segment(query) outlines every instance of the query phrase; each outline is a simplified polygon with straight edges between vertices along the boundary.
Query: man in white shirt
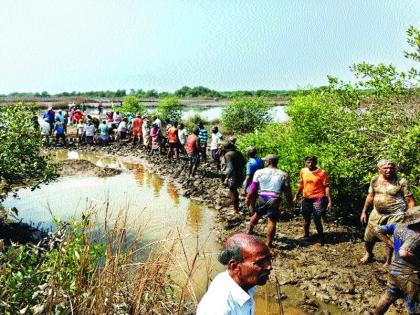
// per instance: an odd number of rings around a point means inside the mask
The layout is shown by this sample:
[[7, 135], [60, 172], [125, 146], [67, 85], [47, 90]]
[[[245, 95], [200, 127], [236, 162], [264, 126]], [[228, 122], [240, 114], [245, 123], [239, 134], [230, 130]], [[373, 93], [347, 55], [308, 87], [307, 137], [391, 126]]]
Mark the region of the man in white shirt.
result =
[[88, 120], [84, 128], [85, 134], [85, 139], [87, 144], [93, 144], [93, 141], [96, 129], [94, 124], [92, 120]]
[[270, 251], [263, 241], [256, 237], [245, 233], [239, 233], [228, 238], [224, 245], [224, 248], [219, 256], [219, 260], [223, 265], [227, 266], [227, 270], [217, 275], [209, 286], [208, 290], [200, 302], [197, 309], [197, 315], [254, 315], [255, 303], [253, 298], [256, 285], [265, 285], [268, 280], [272, 268]]
[[48, 137], [50, 135], [51, 129], [50, 125], [47, 118], [46, 118], [42, 120], [40, 124], [41, 130], [41, 135], [45, 137]]
[[156, 124], [159, 130], [162, 130], [162, 123], [160, 119], [156, 116], [154, 116], [153, 119], [153, 124]]
[[213, 162], [218, 170], [220, 170], [220, 145], [223, 138], [222, 134], [219, 131], [219, 130], [218, 126], [213, 126], [212, 130], [210, 148]]
[[249, 191], [247, 197], [247, 203], [253, 212], [252, 216], [249, 223], [248, 233], [252, 235], [254, 226], [257, 224], [259, 219], [265, 214], [267, 215], [268, 221], [266, 244], [271, 247], [275, 235], [277, 222], [279, 215], [280, 197], [283, 192], [290, 206], [292, 203], [292, 196], [287, 173], [277, 168], [277, 166], [279, 159], [277, 155], [268, 154], [264, 159], [268, 162], [268, 166], [255, 172], [252, 183], [249, 187]]

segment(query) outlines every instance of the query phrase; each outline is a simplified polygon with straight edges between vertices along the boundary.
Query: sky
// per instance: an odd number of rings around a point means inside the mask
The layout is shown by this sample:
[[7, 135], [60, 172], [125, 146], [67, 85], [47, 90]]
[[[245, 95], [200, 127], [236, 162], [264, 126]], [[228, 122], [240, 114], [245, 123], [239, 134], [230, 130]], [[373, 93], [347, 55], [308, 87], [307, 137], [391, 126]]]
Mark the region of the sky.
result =
[[348, 80], [352, 78], [348, 66], [363, 61], [371, 63], [392, 63], [402, 70], [407, 69], [414, 64], [403, 57], [403, 50], [408, 49], [405, 32], [410, 24], [420, 28], [420, 1], [351, 0], [240, 0], [148, 0], [2, 0], [0, 14], [0, 94], [15, 92], [49, 92], [132, 89], [167, 91], [172, 92], [184, 86], [202, 86], [221, 91], [266, 89], [281, 90], [324, 85], [328, 74]]

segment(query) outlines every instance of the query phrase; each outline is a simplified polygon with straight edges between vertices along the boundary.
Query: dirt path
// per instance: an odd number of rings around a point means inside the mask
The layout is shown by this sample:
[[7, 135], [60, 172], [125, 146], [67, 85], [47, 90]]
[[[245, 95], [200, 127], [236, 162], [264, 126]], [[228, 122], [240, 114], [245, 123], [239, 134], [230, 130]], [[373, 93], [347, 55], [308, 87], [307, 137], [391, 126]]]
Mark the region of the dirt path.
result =
[[[309, 313], [322, 313], [316, 300], [337, 305], [343, 313], [370, 314], [380, 295], [385, 291], [386, 275], [378, 269], [385, 260], [384, 244], [379, 244], [375, 250], [378, 259], [370, 265], [361, 265], [357, 262], [363, 254], [363, 243], [360, 238], [362, 232], [351, 227], [342, 226], [331, 220], [325, 223], [326, 243], [323, 247], [316, 243], [316, 238], [305, 240], [299, 238], [302, 234], [302, 220], [300, 216], [290, 213], [284, 212], [281, 216], [274, 244], [273, 254], [275, 258], [274, 264], [276, 268], [277, 277], [281, 280], [281, 285], [290, 285], [300, 288], [306, 293], [302, 296], [300, 307]], [[150, 157], [141, 149], [125, 143], [115, 144], [105, 147], [87, 147], [76, 144], [70, 145], [69, 149], [99, 152], [116, 157], [127, 157], [140, 158], [154, 172], [175, 184], [179, 194], [204, 202], [207, 206], [215, 208], [219, 213], [215, 228], [219, 241], [223, 241], [230, 235], [238, 231], [245, 231], [249, 216], [249, 212], [243, 217], [232, 216], [227, 196], [228, 190], [224, 188], [218, 175], [211, 167], [200, 166], [198, 173], [193, 179], [188, 179], [187, 161], [183, 160], [176, 163], [168, 161], [164, 155]], [[388, 314], [407, 314], [400, 300], [397, 305], [392, 307]], [[261, 222], [256, 228], [256, 233], [264, 238], [266, 223]]]

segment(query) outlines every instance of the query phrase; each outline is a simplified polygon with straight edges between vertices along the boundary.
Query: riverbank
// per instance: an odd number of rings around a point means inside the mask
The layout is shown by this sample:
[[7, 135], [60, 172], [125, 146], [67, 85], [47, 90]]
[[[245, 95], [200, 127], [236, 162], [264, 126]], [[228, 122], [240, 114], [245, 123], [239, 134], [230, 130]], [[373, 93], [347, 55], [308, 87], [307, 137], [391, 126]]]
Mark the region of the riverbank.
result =
[[[302, 289], [309, 296], [302, 296], [299, 307], [310, 313], [317, 313], [320, 307], [318, 301], [336, 305], [344, 313], [360, 313], [369, 314], [385, 289], [386, 275], [378, 269], [385, 260], [384, 249], [382, 243], [377, 246], [377, 261], [369, 265], [360, 265], [358, 261], [363, 254], [363, 243], [360, 237], [362, 232], [350, 227], [342, 226], [330, 219], [325, 223], [326, 241], [325, 245], [316, 244], [316, 239], [303, 240], [299, 238], [302, 233], [302, 221], [300, 217], [285, 211], [281, 216], [273, 249], [275, 273], [281, 285], [292, 286]], [[115, 143], [106, 147], [88, 147], [75, 144], [71, 145], [70, 149], [92, 151], [116, 157], [139, 159], [153, 172], [173, 183], [176, 187], [179, 194], [198, 200], [217, 210], [217, 221], [214, 228], [219, 241], [223, 242], [228, 236], [236, 232], [245, 231], [249, 213], [242, 217], [232, 216], [227, 195], [228, 191], [223, 186], [216, 171], [210, 167], [201, 166], [196, 176], [192, 179], [188, 178], [187, 161], [183, 160], [177, 163], [169, 162], [164, 155], [149, 157], [144, 150], [126, 143]], [[255, 230], [262, 238], [265, 234], [265, 222], [261, 222]], [[404, 312], [401, 302], [390, 311], [400, 314]]]
[[[66, 97], [36, 98], [26, 97], [28, 98], [21, 98], [7, 97], [5, 98], [0, 98], [0, 106], [22, 101], [23, 102], [28, 104], [35, 103], [39, 109], [46, 109], [51, 106], [55, 109], [69, 109], [69, 104], [80, 105], [92, 108], [97, 108], [100, 103], [104, 109], [110, 109], [116, 106], [120, 106], [124, 99], [124, 97], [111, 99], [107, 98], [70, 97]], [[204, 108], [225, 106], [230, 102], [230, 98], [182, 98], [179, 100], [181, 105], [187, 108], [195, 107]], [[156, 108], [161, 99], [157, 98], [146, 98], [144, 99], [139, 99], [139, 103], [143, 104], [147, 108]], [[286, 97], [267, 97], [276, 106], [286, 106], [290, 99]]]

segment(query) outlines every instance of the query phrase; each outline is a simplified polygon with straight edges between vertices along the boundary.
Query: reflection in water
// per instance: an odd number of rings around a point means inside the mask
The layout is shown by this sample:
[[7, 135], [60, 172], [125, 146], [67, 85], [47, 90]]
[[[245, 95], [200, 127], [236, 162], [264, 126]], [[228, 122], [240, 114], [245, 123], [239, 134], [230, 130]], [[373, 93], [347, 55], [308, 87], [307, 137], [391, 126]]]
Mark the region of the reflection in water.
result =
[[192, 233], [198, 233], [199, 229], [202, 225], [203, 205], [193, 200], [190, 200], [188, 207], [187, 214], [187, 225], [189, 229], [190, 229]]
[[140, 187], [144, 185], [145, 173], [144, 166], [141, 164], [136, 164], [133, 169], [134, 173], [134, 176], [136, 181]]
[[160, 196], [160, 192], [162, 188], [163, 182], [162, 178], [154, 174], [150, 174], [151, 180], [151, 184], [153, 188], [155, 198]]
[[167, 191], [168, 195], [174, 202], [175, 208], [177, 208], [179, 204], [179, 195], [176, 190], [175, 186], [173, 184], [169, 183], [167, 187]]
[[100, 167], [104, 167], [117, 168], [125, 170], [131, 170], [136, 164], [128, 162], [123, 162], [115, 158], [106, 156], [102, 156], [98, 154], [91, 152], [74, 151], [62, 150], [57, 150], [49, 154], [52, 160], [56, 162], [67, 160], [86, 160]]

